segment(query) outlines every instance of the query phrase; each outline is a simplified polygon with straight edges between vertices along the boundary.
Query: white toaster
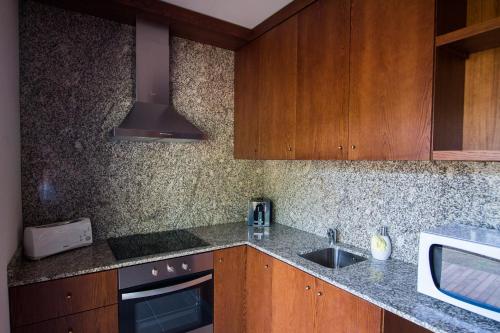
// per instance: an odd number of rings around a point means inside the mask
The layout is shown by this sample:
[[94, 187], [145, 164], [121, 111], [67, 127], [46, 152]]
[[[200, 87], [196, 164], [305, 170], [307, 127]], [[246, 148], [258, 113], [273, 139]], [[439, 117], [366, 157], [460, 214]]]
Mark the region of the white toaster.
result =
[[73, 220], [44, 225], [33, 227], [26, 227], [24, 230], [24, 254], [29, 258], [35, 260], [72, 249], [90, 245], [93, 242], [92, 235], [91, 223], [89, 218], [82, 218]]

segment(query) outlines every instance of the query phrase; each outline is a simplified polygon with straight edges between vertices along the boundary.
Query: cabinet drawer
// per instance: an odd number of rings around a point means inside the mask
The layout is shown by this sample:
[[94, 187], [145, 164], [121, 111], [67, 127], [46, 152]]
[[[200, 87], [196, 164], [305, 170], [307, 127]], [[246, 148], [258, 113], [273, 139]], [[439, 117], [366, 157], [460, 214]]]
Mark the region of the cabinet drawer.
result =
[[118, 333], [118, 317], [117, 304], [72, 315], [51, 320], [45, 321], [41, 323], [29, 325], [17, 328], [12, 331], [15, 333]]
[[114, 270], [39, 283], [29, 285], [10, 288], [9, 292], [11, 309], [11, 318], [13, 323], [13, 327], [39, 322], [44, 320], [56, 318], [105, 306], [117, 303], [117, 275], [115, 270]]

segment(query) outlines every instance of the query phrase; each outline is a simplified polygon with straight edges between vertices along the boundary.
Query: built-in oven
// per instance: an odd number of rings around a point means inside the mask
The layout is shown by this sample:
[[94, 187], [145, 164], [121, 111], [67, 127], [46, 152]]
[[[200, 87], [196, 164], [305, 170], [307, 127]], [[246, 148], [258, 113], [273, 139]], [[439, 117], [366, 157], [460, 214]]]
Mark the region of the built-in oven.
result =
[[213, 332], [213, 257], [211, 252], [149, 263], [119, 269], [119, 319], [120, 333], [167, 333], [194, 332], [198, 333]]

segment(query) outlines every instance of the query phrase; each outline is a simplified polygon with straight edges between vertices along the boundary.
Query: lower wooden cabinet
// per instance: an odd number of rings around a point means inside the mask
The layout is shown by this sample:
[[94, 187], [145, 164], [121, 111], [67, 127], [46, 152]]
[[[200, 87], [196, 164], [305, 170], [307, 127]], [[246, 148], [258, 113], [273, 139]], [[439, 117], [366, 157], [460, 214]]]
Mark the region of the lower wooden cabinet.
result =
[[[394, 333], [398, 332], [417, 333], [428, 333], [425, 329], [378, 307], [366, 301], [251, 247], [245, 245], [214, 251], [214, 333], [310, 333]], [[117, 272], [113, 270], [24, 286], [10, 288], [12, 331], [17, 333], [118, 333]]]
[[287, 264], [275, 259], [273, 263], [273, 270], [272, 279], [273, 279], [272, 298], [272, 332], [297, 332], [313, 332], [315, 315], [315, 297], [314, 293], [315, 285], [315, 278]]
[[272, 276], [274, 259], [270, 256], [263, 253], [249, 246], [247, 250], [246, 275], [246, 333], [266, 333], [271, 332], [272, 322], [272, 313], [271, 309], [272, 303]]
[[118, 288], [117, 279], [117, 272], [113, 270], [38, 283], [23, 286], [13, 287], [9, 289], [11, 316], [12, 325], [16, 327], [56, 318], [117, 303], [117, 292]]
[[118, 333], [118, 306], [116, 305], [109, 306], [100, 308], [46, 321], [40, 323], [18, 327], [13, 330], [14, 333]]
[[276, 259], [273, 266], [272, 332], [291, 332], [346, 333], [357, 332], [362, 333], [381, 332], [382, 318], [382, 309], [312, 276]]
[[322, 333], [345, 333], [351, 332], [364, 333], [381, 332], [382, 322], [382, 309], [362, 299], [329, 284], [316, 278], [316, 311], [315, 332]]
[[244, 312], [245, 300], [246, 260], [246, 246], [239, 246], [226, 249], [220, 250], [214, 252], [214, 331], [218, 333], [232, 333], [245, 332], [245, 316]]
[[216, 333], [235, 332], [260, 333], [373, 333], [428, 333], [427, 330], [347, 292], [251, 247], [242, 246], [216, 251], [214, 255], [215, 285], [215, 312], [214, 325]]
[[108, 332], [113, 333], [118, 331], [118, 319], [116, 305], [118, 301], [118, 286], [116, 269], [101, 272], [66, 278], [45, 282], [37, 283], [9, 288], [11, 323], [14, 332]]
[[432, 332], [422, 327], [400, 317], [388, 311], [384, 311], [383, 326], [383, 333], [402, 333], [400, 332], [409, 333], [430, 333]]

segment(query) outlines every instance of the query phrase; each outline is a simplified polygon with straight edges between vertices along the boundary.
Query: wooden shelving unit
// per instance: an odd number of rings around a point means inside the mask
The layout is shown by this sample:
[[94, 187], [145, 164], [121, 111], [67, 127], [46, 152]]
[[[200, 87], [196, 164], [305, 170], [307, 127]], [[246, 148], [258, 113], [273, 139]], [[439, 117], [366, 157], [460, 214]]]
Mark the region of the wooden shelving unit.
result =
[[462, 52], [470, 53], [482, 51], [498, 47], [500, 47], [500, 17], [492, 19], [456, 30], [436, 37], [436, 47], [447, 46]]
[[436, 60], [434, 90], [433, 147], [432, 159], [437, 160], [492, 161], [500, 161], [500, 0], [437, 0], [437, 15]]
[[453, 161], [451, 160], [472, 161], [500, 161], [500, 151], [488, 151], [470, 150], [463, 151], [465, 150], [457, 151], [438, 151], [434, 150], [432, 156], [434, 160], [448, 160]]

